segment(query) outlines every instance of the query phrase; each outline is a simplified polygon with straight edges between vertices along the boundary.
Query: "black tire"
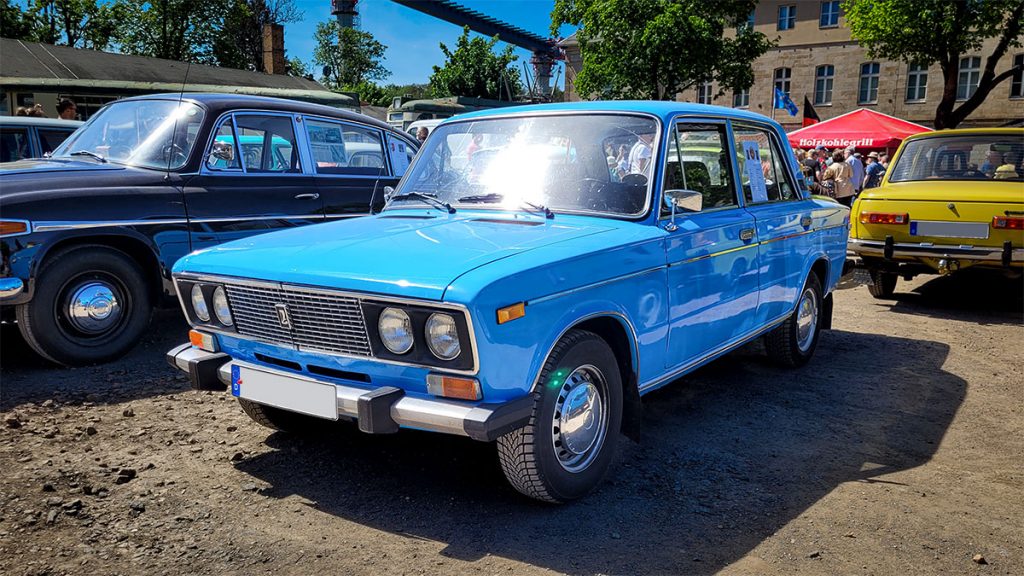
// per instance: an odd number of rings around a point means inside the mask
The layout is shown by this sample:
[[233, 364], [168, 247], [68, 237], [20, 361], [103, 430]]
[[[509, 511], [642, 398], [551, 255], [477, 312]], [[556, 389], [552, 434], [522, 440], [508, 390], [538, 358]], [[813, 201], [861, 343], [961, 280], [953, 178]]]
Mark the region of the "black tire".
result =
[[[582, 497], [599, 484], [614, 460], [621, 427], [623, 404], [622, 378], [613, 351], [604, 340], [592, 332], [581, 330], [570, 330], [556, 345], [543, 366], [532, 415], [527, 425], [498, 438], [497, 448], [502, 470], [513, 487], [524, 495], [547, 502], [561, 503]], [[558, 426], [558, 409], [574, 389], [588, 383], [601, 399], [602, 405], [597, 417], [590, 411], [587, 423], [604, 423], [604, 432], [596, 431], [594, 440], [578, 454], [569, 451]], [[580, 382], [570, 389], [570, 381]], [[591, 377], [583, 381], [576, 379], [584, 376]], [[578, 457], [576, 464], [567, 459]], [[582, 429], [586, 433], [590, 427], [585, 425]]]
[[869, 272], [871, 281], [868, 285], [869, 292], [875, 299], [892, 299], [898, 279], [897, 273], [885, 272], [875, 269], [870, 269]]
[[[806, 280], [793, 314], [780, 325], [765, 336], [765, 345], [768, 356], [773, 362], [786, 367], [797, 367], [805, 365], [812, 357], [818, 343], [821, 327], [823, 300], [821, 285], [816, 274], [811, 273]], [[802, 334], [801, 323], [806, 320], [805, 299], [813, 314], [812, 324], [807, 327], [807, 332]]]
[[326, 430], [335, 422], [319, 418], [257, 403], [240, 397], [238, 401], [244, 413], [257, 423], [268, 428], [298, 435], [312, 434]]
[[[102, 363], [121, 357], [135, 346], [149, 325], [152, 309], [151, 289], [140, 266], [125, 253], [108, 247], [93, 245], [82, 245], [58, 252], [43, 263], [37, 277], [32, 301], [16, 306], [16, 315], [20, 331], [31, 348], [45, 358], [59, 364], [74, 366]], [[90, 285], [107, 287], [116, 302], [116, 319], [99, 321], [108, 326], [86, 330], [77, 325], [69, 310], [69, 305], [76, 291]]]

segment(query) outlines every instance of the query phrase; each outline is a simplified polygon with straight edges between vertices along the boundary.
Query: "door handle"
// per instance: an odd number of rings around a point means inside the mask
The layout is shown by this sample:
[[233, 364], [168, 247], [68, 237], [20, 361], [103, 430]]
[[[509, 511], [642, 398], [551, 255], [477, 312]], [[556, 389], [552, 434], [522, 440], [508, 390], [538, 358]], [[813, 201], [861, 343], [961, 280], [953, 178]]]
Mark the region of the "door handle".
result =
[[755, 233], [754, 229], [742, 229], [739, 234], [739, 238], [744, 241], [748, 241], [753, 238]]
[[302, 200], [315, 200], [319, 198], [319, 193], [305, 193], [294, 196], [295, 199]]
[[809, 228], [810, 227], [812, 223], [812, 219], [808, 216], [803, 216], [800, 221], [800, 225], [805, 228]]

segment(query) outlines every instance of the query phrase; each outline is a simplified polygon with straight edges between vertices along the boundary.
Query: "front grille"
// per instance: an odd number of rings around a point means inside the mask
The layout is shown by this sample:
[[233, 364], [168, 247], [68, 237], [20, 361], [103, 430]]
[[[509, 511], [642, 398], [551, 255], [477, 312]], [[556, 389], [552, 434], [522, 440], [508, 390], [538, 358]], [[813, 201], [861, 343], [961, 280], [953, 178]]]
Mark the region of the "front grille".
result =
[[[359, 301], [355, 298], [322, 292], [313, 293], [284, 286], [278, 287], [225, 284], [227, 295], [238, 333], [264, 341], [292, 346], [300, 350], [334, 352], [367, 357], [372, 355]], [[277, 307], [280, 303], [286, 305], [291, 326], [282, 324]]]

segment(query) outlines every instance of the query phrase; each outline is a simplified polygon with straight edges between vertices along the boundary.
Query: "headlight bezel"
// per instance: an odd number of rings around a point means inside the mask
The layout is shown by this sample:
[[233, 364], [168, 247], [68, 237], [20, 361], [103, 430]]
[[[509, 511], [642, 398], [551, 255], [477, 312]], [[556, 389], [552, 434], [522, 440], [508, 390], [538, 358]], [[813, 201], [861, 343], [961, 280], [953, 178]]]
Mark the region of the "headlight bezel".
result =
[[[464, 306], [426, 303], [402, 299], [367, 299], [361, 300], [362, 310], [372, 352], [374, 358], [385, 361], [441, 369], [464, 374], [475, 374], [478, 369], [471, 325], [468, 311]], [[378, 328], [379, 316], [384, 309], [390, 307], [400, 308], [408, 314], [411, 320], [414, 342], [411, 350], [404, 354], [394, 354], [383, 345]], [[450, 360], [444, 360], [435, 355], [428, 345], [426, 333], [426, 323], [430, 316], [436, 312], [451, 316], [455, 323], [460, 353]]]
[[[434, 312], [426, 320], [424, 330], [424, 338], [431, 353], [440, 360], [445, 361], [451, 361], [457, 359], [461, 352], [461, 343], [457, 324], [454, 317], [450, 314], [446, 312]], [[431, 327], [443, 322], [450, 322], [450, 328], [454, 333], [455, 337], [454, 342], [454, 352], [446, 354], [440, 350], [435, 342], [434, 332]]]
[[[187, 278], [176, 278], [175, 283], [179, 302], [188, 321], [193, 327], [210, 329], [216, 331], [233, 333], [237, 332], [230, 301], [223, 283]], [[230, 315], [231, 324], [223, 322], [218, 316], [213, 305], [215, 293], [218, 289], [222, 290]], [[197, 289], [202, 296], [207, 310], [208, 318], [203, 318], [198, 314], [193, 303], [193, 294]]]

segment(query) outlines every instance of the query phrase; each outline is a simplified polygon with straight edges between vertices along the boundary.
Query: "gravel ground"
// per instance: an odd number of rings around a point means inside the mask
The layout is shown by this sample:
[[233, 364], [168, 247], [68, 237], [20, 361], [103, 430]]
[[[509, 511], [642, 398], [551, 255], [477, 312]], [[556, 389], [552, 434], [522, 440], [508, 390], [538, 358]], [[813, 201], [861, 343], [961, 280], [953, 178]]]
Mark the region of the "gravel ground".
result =
[[314, 439], [296, 438], [257, 426], [225, 394], [195, 393], [165, 365], [162, 353], [185, 338], [185, 326], [174, 309], [158, 315], [147, 339], [128, 358], [110, 365], [79, 369], [54, 368], [34, 358], [9, 325], [0, 330], [0, 574], [543, 574], [1024, 574], [1024, 351], [1024, 286], [1021, 282], [968, 274], [900, 283], [895, 301], [876, 301], [852, 281], [836, 295], [835, 330], [824, 334], [815, 358], [804, 370], [784, 371], [767, 364], [754, 344], [646, 397], [642, 441], [624, 441], [616, 470], [595, 494], [571, 506], [548, 506], [523, 498], [506, 485], [491, 446], [465, 439], [414, 432], [368, 437], [345, 425]]

